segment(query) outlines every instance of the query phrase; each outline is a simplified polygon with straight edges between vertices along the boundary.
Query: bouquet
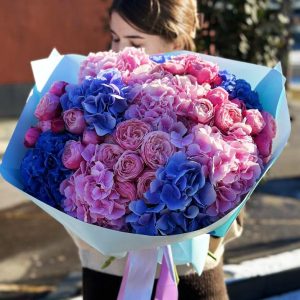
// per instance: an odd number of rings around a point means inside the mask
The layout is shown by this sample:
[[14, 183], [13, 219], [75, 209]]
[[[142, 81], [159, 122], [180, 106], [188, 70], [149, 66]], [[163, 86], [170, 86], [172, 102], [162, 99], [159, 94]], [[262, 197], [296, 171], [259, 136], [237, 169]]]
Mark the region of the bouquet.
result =
[[[126, 48], [120, 52], [101, 52], [84, 57], [71, 55], [63, 56], [53, 54], [48, 60], [38, 63], [38, 67], [52, 60], [53, 69], [47, 78], [40, 78], [38, 68], [34, 67], [37, 85], [30, 96], [3, 161], [2, 172], [7, 180], [31, 196], [34, 201], [70, 230], [104, 254], [120, 256], [129, 251], [128, 261], [118, 299], [131, 299], [133, 291], [139, 290], [144, 299], [148, 299], [153, 281], [157, 260], [162, 263], [161, 279], [157, 291], [158, 298], [176, 296], [173, 255], [176, 264], [192, 262], [200, 274], [208, 246], [207, 233], [223, 236], [267, 170], [280, 154], [289, 137], [290, 127], [284, 89], [284, 82], [279, 65], [274, 69], [205, 56], [185, 51], [149, 56], [142, 49]], [[14, 168], [10, 169], [10, 157], [22, 140], [22, 134], [25, 138], [24, 147], [15, 159]], [[200, 257], [196, 259], [194, 253], [198, 252]]]

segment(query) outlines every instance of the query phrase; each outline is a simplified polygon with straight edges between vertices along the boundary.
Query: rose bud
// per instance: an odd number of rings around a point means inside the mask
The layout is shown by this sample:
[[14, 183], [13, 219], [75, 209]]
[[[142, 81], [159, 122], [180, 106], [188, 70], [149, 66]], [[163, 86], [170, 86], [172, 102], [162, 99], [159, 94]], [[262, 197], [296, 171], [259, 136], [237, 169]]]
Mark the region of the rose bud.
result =
[[24, 143], [25, 147], [32, 148], [30, 147], [34, 147], [41, 133], [41, 131], [40, 129], [35, 127], [32, 127], [28, 129], [25, 135]]
[[61, 110], [60, 99], [59, 97], [55, 95], [50, 93], [46, 93], [41, 99], [37, 106], [34, 115], [41, 121], [51, 120], [60, 115]]
[[64, 151], [62, 157], [62, 162], [65, 167], [69, 169], [75, 170], [75, 169], [79, 168], [80, 164], [83, 160], [83, 158], [81, 154], [84, 150], [84, 146], [79, 142], [72, 140], [69, 141], [65, 143]]
[[65, 87], [69, 84], [63, 81], [58, 81], [53, 83], [49, 90], [49, 93], [51, 93], [59, 97], [63, 95], [65, 92]]

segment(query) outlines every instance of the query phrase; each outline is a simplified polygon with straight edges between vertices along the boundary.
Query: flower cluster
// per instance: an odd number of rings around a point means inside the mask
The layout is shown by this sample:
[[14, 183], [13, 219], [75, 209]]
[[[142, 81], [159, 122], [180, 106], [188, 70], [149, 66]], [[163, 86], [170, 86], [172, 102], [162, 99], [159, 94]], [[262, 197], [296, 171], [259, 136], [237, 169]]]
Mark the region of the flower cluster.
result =
[[65, 144], [70, 140], [75, 140], [77, 136], [67, 133], [60, 133], [56, 134], [49, 131], [44, 133], [43, 133], [37, 138], [36, 147], [27, 152], [22, 162], [21, 169], [21, 175], [23, 179], [24, 189], [25, 191], [52, 206], [59, 208], [61, 207], [61, 202], [63, 198], [59, 191], [59, 187], [62, 181], [69, 177], [72, 172], [64, 166], [61, 160]]
[[[145, 200], [139, 200], [130, 204], [130, 209], [134, 212], [126, 218], [131, 225], [133, 231], [137, 233], [155, 234], [159, 233], [163, 235], [176, 234], [190, 231], [195, 228], [199, 228], [201, 224], [197, 223], [202, 220], [202, 216], [208, 206], [216, 201], [216, 194], [212, 184], [206, 181], [204, 173], [201, 164], [187, 159], [186, 155], [182, 152], [176, 152], [169, 160], [165, 167], [159, 168], [156, 172], [156, 179], [151, 182], [149, 190], [145, 194]], [[145, 224], [146, 219], [150, 224]]]
[[31, 148], [23, 160], [21, 171], [26, 191], [49, 204], [60, 208], [70, 215], [86, 222], [113, 229], [148, 235], [166, 235], [183, 233], [200, 229], [221, 218], [237, 206], [259, 178], [265, 165], [271, 157], [273, 140], [276, 134], [276, 125], [273, 117], [262, 109], [258, 95], [244, 79], [238, 79], [214, 63], [205, 60], [195, 53], [185, 53], [170, 57], [162, 55], [149, 56], [141, 49], [127, 48], [118, 53], [111, 51], [91, 54], [81, 63], [78, 84], [69, 84], [65, 82], [56, 82], [42, 98], [36, 108], [35, 115], [38, 119], [37, 125], [29, 129], [25, 136], [25, 146]]

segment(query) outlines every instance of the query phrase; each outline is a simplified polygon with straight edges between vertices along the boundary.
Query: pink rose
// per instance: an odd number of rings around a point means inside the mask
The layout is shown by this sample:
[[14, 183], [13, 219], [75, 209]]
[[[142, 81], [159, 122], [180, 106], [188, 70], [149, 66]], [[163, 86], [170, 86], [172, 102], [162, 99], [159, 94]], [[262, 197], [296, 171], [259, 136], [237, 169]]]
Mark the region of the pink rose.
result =
[[189, 54], [186, 60], [186, 73], [192, 75], [196, 77], [199, 84], [208, 83], [212, 84], [217, 76], [218, 76], [219, 69], [218, 65], [212, 62], [203, 60], [199, 55], [191, 55]]
[[52, 122], [51, 120], [46, 120], [48, 121], [40, 121], [37, 123], [37, 127], [43, 132], [45, 132], [51, 130], [51, 126]]
[[137, 189], [135, 185], [131, 182], [117, 182], [119, 181], [115, 182], [115, 187], [116, 191], [120, 194], [121, 197], [130, 201], [136, 200], [137, 198]]
[[265, 122], [263, 117], [259, 110], [255, 109], [249, 109], [244, 111], [243, 115], [246, 119], [246, 124], [250, 125], [252, 129], [252, 135], [256, 135], [260, 132], [262, 131], [262, 130], [265, 126]]
[[93, 144], [97, 144], [101, 143], [102, 139], [101, 137], [97, 135], [96, 131], [94, 130], [85, 129], [83, 133], [82, 141], [84, 145]]
[[143, 195], [150, 187], [151, 182], [156, 178], [155, 173], [155, 171], [151, 170], [147, 170], [138, 178], [137, 183], [137, 194], [138, 198], [142, 199], [143, 197]]
[[238, 105], [236, 106], [241, 109], [242, 113], [246, 110], [247, 110], [247, 109], [246, 105], [244, 101], [237, 98], [230, 100], [230, 102], [236, 104], [234, 105]]
[[185, 71], [185, 67], [184, 63], [183, 63], [179, 61], [169, 60], [162, 64], [161, 63], [161, 67], [166, 71], [169, 72], [174, 75], [183, 75]]
[[63, 117], [65, 124], [67, 130], [72, 133], [77, 134], [82, 134], [86, 126], [86, 123], [85, 123], [83, 111], [79, 109], [69, 109], [63, 113]]
[[63, 118], [60, 117], [60, 118], [53, 119], [51, 122], [51, 131], [55, 133], [59, 133], [64, 131], [65, 129], [65, 124]]
[[150, 168], [155, 169], [165, 165], [169, 158], [173, 155], [175, 151], [175, 147], [171, 144], [170, 134], [160, 131], [155, 131], [147, 134], [145, 138], [141, 147], [141, 155], [145, 162]]
[[240, 109], [235, 104], [231, 103], [226, 103], [226, 104], [219, 106], [216, 107], [215, 114], [215, 124], [218, 128], [224, 132], [227, 132], [235, 123], [243, 121], [242, 120], [242, 114]]
[[193, 107], [192, 105], [193, 110], [188, 115], [190, 116], [196, 121], [202, 124], [207, 124], [211, 121], [214, 116], [214, 108], [212, 103], [208, 100], [204, 98], [200, 98], [193, 102]]
[[59, 97], [63, 95], [65, 92], [65, 87], [69, 84], [66, 82], [62, 81], [58, 81], [53, 83], [49, 90], [49, 93], [51, 93]]
[[206, 96], [207, 99], [211, 101], [211, 103], [215, 106], [220, 105], [218, 106], [225, 104], [223, 103], [227, 103], [229, 100], [228, 96], [228, 92], [224, 89], [221, 87], [217, 87], [209, 91], [208, 92]]
[[132, 180], [138, 177], [142, 172], [144, 168], [144, 163], [142, 159], [137, 153], [132, 151], [126, 150], [119, 158], [117, 162], [114, 167], [115, 174], [118, 181], [123, 182]]
[[258, 135], [254, 137], [254, 140], [258, 148], [260, 156], [261, 155], [264, 159], [265, 157], [265, 162], [267, 162], [270, 155], [271, 155], [273, 138], [275, 137], [276, 133], [276, 124], [274, 119], [272, 115], [267, 112], [262, 112], [262, 115], [265, 122], [265, 125], [263, 129]]
[[118, 125], [115, 132], [115, 139], [118, 144], [122, 147], [127, 150], [134, 150], [138, 149], [141, 145], [144, 139], [145, 135], [149, 133], [151, 131], [151, 127], [146, 123], [140, 120], [135, 119], [131, 119], [120, 123]]
[[65, 167], [69, 169], [75, 170], [79, 168], [80, 164], [83, 160], [83, 158], [81, 155], [84, 149], [83, 145], [79, 142], [72, 140], [68, 141], [67, 141], [65, 145], [64, 150], [62, 157], [62, 162]]
[[32, 127], [28, 129], [25, 135], [24, 143], [25, 147], [32, 148], [30, 147], [34, 147], [41, 133], [41, 130], [39, 128], [35, 127]]
[[44, 121], [54, 119], [54, 118], [59, 116], [61, 112], [60, 98], [59, 97], [55, 95], [50, 93], [46, 93], [41, 99], [37, 106], [34, 114], [40, 121]]
[[276, 135], [276, 123], [272, 115], [269, 113], [265, 111], [264, 111], [261, 113], [265, 122], [265, 127], [263, 128], [263, 132], [268, 136], [273, 139]]
[[118, 145], [112, 144], [108, 144], [104, 143], [97, 147], [96, 153], [95, 155], [96, 159], [100, 161], [108, 168], [113, 168], [124, 151], [125, 150]]

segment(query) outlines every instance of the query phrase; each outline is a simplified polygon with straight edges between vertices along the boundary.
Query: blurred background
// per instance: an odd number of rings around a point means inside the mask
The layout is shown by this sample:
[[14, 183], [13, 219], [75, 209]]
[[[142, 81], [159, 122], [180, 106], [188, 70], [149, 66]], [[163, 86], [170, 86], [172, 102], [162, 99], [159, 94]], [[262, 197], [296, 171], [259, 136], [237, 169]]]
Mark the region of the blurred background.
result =
[[[230, 1], [214, 1], [198, 1], [201, 24], [197, 39], [197, 52], [266, 65], [273, 67], [278, 61], [282, 62], [284, 72], [292, 123], [292, 136], [283, 154], [247, 204], [244, 232], [241, 238], [229, 244], [224, 259], [224, 269], [231, 299], [276, 299], [300, 299], [300, 154], [300, 15], [300, 1], [268, 1], [264, 0]], [[33, 0], [0, 0], [0, 142], [0, 160], [4, 152], [33, 83], [30, 61], [47, 57], [54, 47], [61, 53], [75, 53], [84, 54], [109, 49], [110, 41], [107, 11], [111, 1], [90, 0], [69, 0], [53, 0], [49, 1]], [[12, 188], [0, 176], [0, 299], [69, 299], [80, 295], [80, 266], [76, 248], [64, 228]]]

